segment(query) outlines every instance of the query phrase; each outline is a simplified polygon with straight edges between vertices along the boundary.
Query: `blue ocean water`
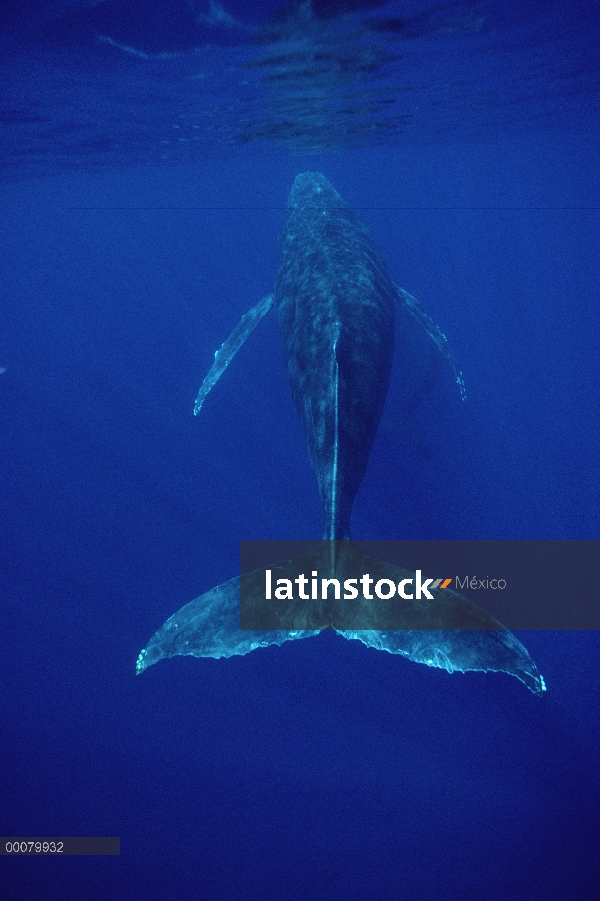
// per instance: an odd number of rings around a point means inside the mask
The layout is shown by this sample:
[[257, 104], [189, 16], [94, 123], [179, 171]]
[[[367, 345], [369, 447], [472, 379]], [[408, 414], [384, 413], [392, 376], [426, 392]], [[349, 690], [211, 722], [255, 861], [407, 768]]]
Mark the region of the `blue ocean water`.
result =
[[49, 1], [6, 5], [2, 27], [2, 105], [0, 405], [1, 483], [0, 601], [3, 617], [0, 831], [5, 836], [121, 836], [121, 856], [0, 861], [0, 897], [10, 899], [267, 899], [509, 901], [600, 898], [600, 644], [596, 633], [520, 633], [548, 684], [542, 700], [505, 674], [446, 674], [328, 634], [228, 660], [176, 658], [135, 677], [135, 659], [156, 628], [181, 605], [238, 572], [240, 538], [315, 538], [322, 528], [318, 492], [286, 380], [274, 317], [264, 319], [194, 419], [192, 403], [215, 353], [244, 312], [272, 289], [287, 194], [299, 171], [321, 171], [368, 224], [395, 281], [417, 297], [444, 331], [465, 376], [466, 403], [443, 368], [407, 418], [400, 407], [402, 368], [397, 364], [371, 460], [355, 506], [352, 531], [359, 538], [599, 539], [598, 451], [600, 186], [598, 176], [598, 12], [596, 3], [317, 4], [280, 13], [277, 3], [213, 5], [106, 0], [96, 6]]

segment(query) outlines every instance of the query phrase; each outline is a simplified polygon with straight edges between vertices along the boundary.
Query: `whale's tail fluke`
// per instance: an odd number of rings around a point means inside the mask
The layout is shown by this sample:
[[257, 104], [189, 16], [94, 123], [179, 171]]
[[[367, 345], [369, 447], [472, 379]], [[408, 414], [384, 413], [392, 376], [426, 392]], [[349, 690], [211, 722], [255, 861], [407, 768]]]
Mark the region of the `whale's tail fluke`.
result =
[[[375, 583], [382, 579], [394, 584], [415, 580], [415, 574], [395, 565], [364, 556], [352, 541], [335, 543], [339, 549], [332, 569], [328, 562], [332, 557], [327, 542], [320, 542], [316, 551], [279, 564], [268, 570], [261, 568], [225, 582], [185, 605], [164, 623], [139, 656], [136, 667], [138, 675], [161, 659], [179, 655], [220, 658], [246, 654], [260, 647], [313, 636], [324, 629], [335, 629], [346, 638], [359, 640], [369, 647], [402, 655], [416, 662], [449, 671], [500, 671], [518, 677], [533, 693], [542, 694], [545, 689], [544, 681], [524, 646], [490, 614], [453, 590], [430, 589], [431, 599], [376, 599], [359, 589], [350, 601], [346, 598], [265, 600], [265, 573], [274, 584], [295, 583], [299, 573], [311, 572], [316, 565], [320, 573], [336, 577], [340, 584], [360, 571], [369, 573]], [[242, 624], [260, 628], [241, 628], [240, 614], [242, 608]]]

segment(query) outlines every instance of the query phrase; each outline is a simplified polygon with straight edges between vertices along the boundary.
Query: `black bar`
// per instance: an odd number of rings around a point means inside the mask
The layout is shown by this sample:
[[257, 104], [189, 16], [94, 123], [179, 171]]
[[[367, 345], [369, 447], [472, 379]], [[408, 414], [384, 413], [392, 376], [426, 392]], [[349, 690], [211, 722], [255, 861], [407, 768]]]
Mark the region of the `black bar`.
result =
[[[348, 575], [357, 580], [372, 567], [389, 582], [383, 561], [405, 570], [407, 579], [419, 571], [421, 575], [439, 583], [436, 596], [442, 602], [445, 591], [463, 596], [481, 608], [510, 630], [600, 630], [600, 540], [397, 540], [338, 542], [347, 559], [353, 546], [357, 551], [352, 559], [334, 573], [328, 562], [332, 558], [327, 542], [241, 541], [240, 626], [247, 630], [320, 629], [328, 627], [313, 611], [313, 588], [308, 599], [297, 577], [305, 576], [308, 584], [314, 570], [321, 579]], [[479, 628], [475, 625], [432, 626], [425, 616], [421, 625], [398, 625], [394, 617], [402, 609], [399, 584], [397, 594], [386, 606], [374, 598], [369, 611], [370, 619], [357, 626], [356, 613], [351, 603], [341, 602], [335, 609], [337, 630], [372, 629], [376, 630], [453, 628], [462, 629]], [[277, 577], [293, 586], [292, 599], [278, 600], [274, 593]], [[289, 624], [290, 610], [301, 624]], [[317, 582], [318, 600], [322, 600], [320, 578]], [[267, 571], [273, 575], [273, 593]], [[480, 628], [491, 628], [482, 621]]]
[[120, 855], [120, 837], [8, 837], [0, 837], [0, 856], [25, 857], [58, 857], [84, 855], [93, 856]]

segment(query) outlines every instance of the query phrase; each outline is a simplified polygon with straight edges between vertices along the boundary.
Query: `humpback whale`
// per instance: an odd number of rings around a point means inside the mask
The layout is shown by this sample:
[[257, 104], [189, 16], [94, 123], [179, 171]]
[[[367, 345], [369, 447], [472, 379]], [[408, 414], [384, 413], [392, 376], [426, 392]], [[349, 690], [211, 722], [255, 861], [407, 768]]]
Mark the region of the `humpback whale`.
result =
[[[463, 379], [444, 335], [414, 297], [394, 283], [367, 227], [321, 173], [306, 172], [297, 176], [289, 196], [285, 224], [278, 245], [278, 263], [274, 290], [246, 313], [215, 356], [215, 360], [198, 393], [194, 411], [198, 415], [207, 396], [249, 335], [272, 307], [276, 313], [286, 368], [295, 405], [306, 435], [309, 454], [322, 500], [325, 543], [317, 555], [328, 574], [345, 576], [359, 561], [378, 577], [396, 583], [415, 577], [415, 573], [365, 556], [350, 539], [350, 515], [354, 499], [364, 474], [388, 390], [394, 351], [395, 305], [401, 305], [448, 361], [464, 399]], [[329, 600], [287, 605], [276, 611], [277, 628], [240, 628], [240, 589], [264, 604], [262, 570], [231, 579], [183, 606], [162, 625], [139, 655], [136, 667], [138, 675], [162, 659], [177, 655], [218, 658], [246, 654], [257, 648], [312, 636], [331, 627], [347, 638], [448, 671], [501, 671], [515, 676], [537, 695], [545, 691], [545, 683], [525, 647], [493, 617], [455, 591], [432, 589], [427, 605], [418, 600], [382, 601], [392, 628], [372, 628], [373, 597], [366, 590], [352, 601]], [[280, 564], [276, 573], [292, 576], [314, 565], [315, 555]]]

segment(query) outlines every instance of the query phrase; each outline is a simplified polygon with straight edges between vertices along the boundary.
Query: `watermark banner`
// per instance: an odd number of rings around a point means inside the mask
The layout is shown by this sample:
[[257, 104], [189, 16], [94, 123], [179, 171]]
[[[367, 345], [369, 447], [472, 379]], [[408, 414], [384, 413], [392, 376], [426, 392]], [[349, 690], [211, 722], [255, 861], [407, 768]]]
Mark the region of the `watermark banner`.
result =
[[242, 541], [240, 559], [240, 628], [248, 630], [319, 630], [330, 628], [340, 631], [421, 629], [426, 630], [507, 629], [516, 630], [591, 630], [600, 629], [600, 541], [489, 541], [477, 540], [397, 541]]

